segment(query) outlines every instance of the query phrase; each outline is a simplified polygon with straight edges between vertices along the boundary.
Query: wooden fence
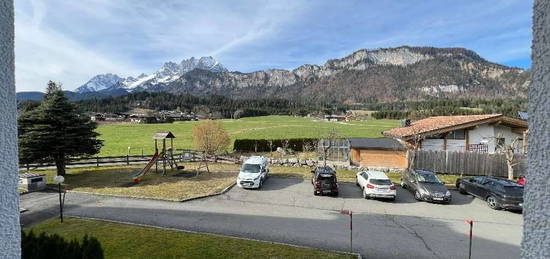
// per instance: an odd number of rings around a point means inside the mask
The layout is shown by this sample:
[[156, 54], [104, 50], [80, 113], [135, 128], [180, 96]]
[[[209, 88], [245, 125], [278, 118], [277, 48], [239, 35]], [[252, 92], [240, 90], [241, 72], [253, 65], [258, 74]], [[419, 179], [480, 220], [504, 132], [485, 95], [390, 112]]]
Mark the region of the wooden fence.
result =
[[[75, 158], [70, 158], [65, 165], [70, 166], [98, 166], [120, 165], [141, 164], [149, 162], [153, 154], [149, 155], [140, 155], [118, 156], [93, 157]], [[174, 159], [178, 162], [194, 162], [202, 160], [202, 153], [195, 150], [179, 149], [174, 154]], [[20, 170], [21, 169], [31, 170], [41, 168], [55, 167], [55, 163], [51, 162], [45, 162], [43, 163], [35, 163], [29, 164], [19, 163]], [[207, 160], [225, 163], [237, 163], [239, 159], [226, 156], [207, 156]]]
[[[475, 152], [462, 152], [440, 151], [408, 151], [411, 152], [416, 152], [414, 168], [425, 169], [449, 174], [480, 175], [486, 176], [507, 177], [508, 173], [507, 164], [503, 154], [494, 154]], [[520, 163], [514, 167], [514, 176], [525, 175], [527, 168], [527, 159], [523, 158]], [[410, 153], [409, 157], [413, 157]]]

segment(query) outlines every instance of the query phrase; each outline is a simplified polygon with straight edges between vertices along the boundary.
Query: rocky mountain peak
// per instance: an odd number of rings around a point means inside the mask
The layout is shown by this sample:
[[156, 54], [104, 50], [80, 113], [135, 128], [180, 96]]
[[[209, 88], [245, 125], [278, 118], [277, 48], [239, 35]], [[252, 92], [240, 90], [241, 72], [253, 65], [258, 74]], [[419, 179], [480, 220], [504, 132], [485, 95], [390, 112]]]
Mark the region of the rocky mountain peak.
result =
[[111, 86], [119, 85], [124, 79], [115, 74], [109, 73], [105, 73], [107, 74], [103, 74], [97, 75], [90, 79], [90, 80], [80, 87], [76, 89], [76, 92], [80, 93], [89, 92], [95, 92], [104, 90], [113, 87]]
[[[396, 48], [360, 49], [343, 58], [329, 60], [323, 65], [302, 65], [291, 71], [282, 69], [269, 69], [247, 73], [230, 72], [212, 57], [191, 58], [185, 59], [178, 63], [168, 61], [156, 72], [148, 76], [143, 74], [135, 78], [131, 77], [121, 80], [107, 74], [100, 78], [115, 78], [110, 82], [129, 91], [141, 91], [183, 93], [198, 95], [206, 95], [213, 94], [245, 98], [301, 98], [309, 100], [351, 101], [356, 103], [378, 101], [385, 102], [410, 99], [417, 100], [434, 96], [449, 97], [458, 96], [462, 97], [489, 98], [513, 96], [523, 96], [529, 84], [529, 72], [521, 69], [509, 67], [487, 61], [474, 52], [463, 48], [446, 48], [401, 46]], [[89, 84], [82, 91], [97, 91], [94, 89], [110, 89], [102, 84]]]
[[180, 64], [181, 70], [183, 73], [188, 72], [194, 69], [199, 69], [208, 70], [214, 72], [227, 72], [228, 70], [216, 60], [213, 57], [210, 56], [206, 57], [202, 57], [198, 59], [194, 57], [187, 59], [182, 60]]

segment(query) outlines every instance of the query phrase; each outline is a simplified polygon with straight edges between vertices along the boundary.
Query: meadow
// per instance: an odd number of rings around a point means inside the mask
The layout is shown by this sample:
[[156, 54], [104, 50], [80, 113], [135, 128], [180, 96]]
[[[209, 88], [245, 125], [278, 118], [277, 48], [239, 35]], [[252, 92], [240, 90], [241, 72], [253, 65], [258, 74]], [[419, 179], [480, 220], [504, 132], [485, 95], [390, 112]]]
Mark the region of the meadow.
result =
[[72, 218], [68, 217], [61, 224], [58, 219], [51, 219], [25, 229], [25, 231], [32, 231], [36, 234], [44, 232], [48, 234], [55, 234], [59, 235], [67, 240], [80, 239], [86, 234], [97, 238], [101, 244], [105, 258], [253, 258], [257, 257], [268, 258], [358, 258], [354, 255], [320, 250], [309, 248], [234, 238], [208, 234], [196, 233], [110, 222], [98, 220]]
[[[338, 136], [343, 137], [382, 137], [382, 131], [399, 126], [399, 120], [368, 120], [344, 122], [334, 122], [320, 121], [309, 118], [305, 118], [286, 116], [264, 116], [262, 117], [254, 117], [232, 120], [234, 119], [219, 120], [230, 135], [232, 142], [236, 139], [276, 139], [299, 138], [315, 138], [326, 136], [334, 129]], [[101, 134], [100, 139], [104, 140], [104, 145], [101, 150], [99, 156], [117, 156], [126, 155], [130, 146], [130, 155], [150, 154], [154, 153], [154, 143], [152, 139], [153, 134], [160, 131], [171, 131], [176, 137], [174, 144], [174, 148], [193, 148], [192, 137], [192, 128], [200, 121], [191, 121], [187, 122], [176, 122], [169, 124], [109, 124], [99, 125], [97, 131]], [[228, 150], [233, 150], [231, 144]]]

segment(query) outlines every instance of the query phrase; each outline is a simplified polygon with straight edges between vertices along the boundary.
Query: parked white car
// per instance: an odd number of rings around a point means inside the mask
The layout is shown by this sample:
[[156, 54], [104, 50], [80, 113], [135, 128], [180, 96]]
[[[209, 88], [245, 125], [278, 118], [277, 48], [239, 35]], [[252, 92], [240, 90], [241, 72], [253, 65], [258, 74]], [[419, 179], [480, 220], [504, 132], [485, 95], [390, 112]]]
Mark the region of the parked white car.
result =
[[362, 171], [356, 174], [356, 183], [362, 190], [363, 196], [365, 199], [376, 198], [386, 198], [391, 200], [395, 199], [397, 195], [396, 188], [385, 173], [378, 171]]
[[243, 164], [238, 175], [237, 180], [237, 186], [244, 188], [261, 188], [264, 182], [268, 178], [269, 168], [269, 162], [266, 157], [258, 156], [254, 156], [247, 159]]

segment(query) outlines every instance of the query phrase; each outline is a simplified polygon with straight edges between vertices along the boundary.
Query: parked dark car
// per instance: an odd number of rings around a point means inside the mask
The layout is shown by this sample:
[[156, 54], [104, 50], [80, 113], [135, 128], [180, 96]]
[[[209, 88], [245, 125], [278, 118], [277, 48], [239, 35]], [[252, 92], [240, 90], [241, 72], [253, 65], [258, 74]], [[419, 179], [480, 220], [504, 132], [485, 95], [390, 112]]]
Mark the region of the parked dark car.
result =
[[335, 170], [329, 167], [318, 167], [311, 171], [313, 175], [312, 179], [312, 183], [314, 187], [314, 195], [325, 195], [325, 194], [329, 195], [338, 196], [338, 186], [336, 174]]
[[410, 169], [405, 172], [401, 180], [401, 186], [405, 189], [407, 189], [413, 193], [415, 198], [420, 201], [424, 201], [442, 203], [449, 203], [452, 198], [450, 191], [446, 188], [444, 184], [433, 172], [428, 170], [414, 169]]
[[478, 177], [457, 179], [456, 186], [461, 194], [470, 194], [486, 201], [489, 207], [496, 210], [501, 209], [522, 210], [523, 202], [523, 186], [513, 181], [491, 177], [479, 176]]

